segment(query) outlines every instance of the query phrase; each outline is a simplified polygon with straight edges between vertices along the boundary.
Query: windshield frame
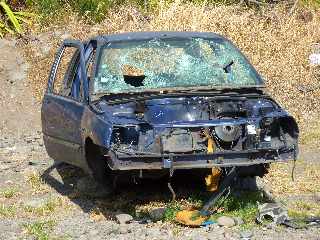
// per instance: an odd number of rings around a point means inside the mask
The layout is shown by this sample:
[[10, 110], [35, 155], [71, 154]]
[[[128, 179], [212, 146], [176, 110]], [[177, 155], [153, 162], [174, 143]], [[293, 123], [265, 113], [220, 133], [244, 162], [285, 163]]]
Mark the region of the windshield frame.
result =
[[[215, 37], [204, 37], [194, 36], [190, 35], [189, 37], [184, 36], [178, 37], [180, 36], [160, 37], [162, 36], [155, 37], [136, 39], [134, 38], [120, 39], [109, 41], [107, 40], [99, 43], [97, 47], [97, 52], [95, 64], [94, 69], [89, 86], [89, 91], [91, 96], [111, 95], [118, 94], [122, 94], [155, 92], [172, 91], [172, 92], [177, 91], [184, 90], [188, 91], [195, 90], [213, 90], [230, 89], [253, 88], [265, 88], [265, 82], [261, 75], [255, 68], [248, 59], [237, 46], [236, 46], [229, 40], [225, 38], [219, 36]], [[116, 92], [95, 92], [94, 85], [95, 79], [98, 75], [99, 67], [101, 63], [104, 49], [108, 48], [108, 44], [109, 45], [113, 43], [119, 44], [123, 44], [127, 43], [130, 44], [136, 42], [146, 42], [154, 40], [160, 40], [169, 41], [180, 40], [182, 41], [194, 39], [195, 38], [200, 38], [204, 40], [213, 41], [217, 40], [226, 42], [232, 46], [244, 59], [250, 66], [252, 71], [256, 77], [258, 84], [252, 85], [225, 85], [227, 86], [211, 85], [178, 87], [158, 88], [147, 88], [143, 89], [139, 88], [135, 89], [129, 89], [122, 91]]]

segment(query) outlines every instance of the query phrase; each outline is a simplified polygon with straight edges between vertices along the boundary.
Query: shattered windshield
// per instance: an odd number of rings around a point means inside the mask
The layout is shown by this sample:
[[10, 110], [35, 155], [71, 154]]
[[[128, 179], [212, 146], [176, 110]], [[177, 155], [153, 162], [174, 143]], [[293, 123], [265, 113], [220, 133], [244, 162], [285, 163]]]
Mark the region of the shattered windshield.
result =
[[134, 91], [143, 91], [147, 89], [180, 88], [208, 86], [235, 87], [261, 85], [262, 81], [258, 74], [242, 54], [228, 41], [219, 38], [215, 39], [191, 38], [186, 39], [158, 39], [139, 41], [113, 42], [103, 47], [98, 63], [98, 70], [94, 82], [94, 93], [114, 93]]

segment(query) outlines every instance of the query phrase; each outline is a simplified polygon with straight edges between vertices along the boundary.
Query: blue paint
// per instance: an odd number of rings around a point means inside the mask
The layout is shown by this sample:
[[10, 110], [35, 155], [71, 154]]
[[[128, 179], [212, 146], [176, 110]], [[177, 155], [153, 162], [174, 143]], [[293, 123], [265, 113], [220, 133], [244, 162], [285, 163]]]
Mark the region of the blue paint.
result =
[[[95, 62], [96, 66], [100, 55], [97, 39], [85, 43], [77, 41], [65, 41], [58, 52], [49, 77], [47, 90], [43, 99], [42, 112], [42, 125], [46, 148], [49, 155], [55, 159], [73, 164], [86, 169], [85, 143], [87, 138], [106, 151], [116, 151], [113, 140], [117, 131], [121, 131], [129, 143], [137, 135], [140, 140], [136, 150], [129, 149], [135, 155], [134, 151], [138, 152], [151, 151], [160, 151], [161, 137], [169, 135], [176, 129], [212, 128], [218, 126], [244, 126], [248, 124], [252, 124], [259, 128], [266, 119], [274, 119], [293, 128], [292, 132], [296, 134], [294, 138], [298, 137], [298, 127], [294, 119], [274, 101], [264, 94], [262, 90], [256, 87], [248, 88], [242, 88], [208, 89], [202, 93], [194, 90], [194, 94], [186, 92], [171, 96], [175, 93], [159, 94], [155, 97], [137, 101], [130, 94], [117, 96], [121, 101], [121, 97], [130, 99], [122, 102], [113, 102], [109, 96], [104, 96], [97, 100], [90, 93], [92, 82], [89, 77], [94, 77], [94, 73], [87, 73], [87, 65], [92, 54], [96, 49]], [[64, 96], [53, 92], [53, 82], [56, 76], [57, 67], [65, 47], [76, 47], [79, 51], [79, 59], [73, 82], [70, 88], [70, 95]], [[212, 108], [218, 111], [221, 106], [232, 108], [239, 103], [245, 110], [245, 114], [237, 117], [230, 117], [212, 116]], [[113, 35], [102, 39], [102, 45], [113, 39], [116, 41], [129, 39], [140, 34]], [[166, 37], [171, 35], [167, 33], [149, 34], [144, 33], [139, 36], [143, 38], [151, 37], [155, 35]], [[185, 36], [185, 34], [173, 34], [173, 36]], [[225, 106], [219, 103], [223, 102]]]

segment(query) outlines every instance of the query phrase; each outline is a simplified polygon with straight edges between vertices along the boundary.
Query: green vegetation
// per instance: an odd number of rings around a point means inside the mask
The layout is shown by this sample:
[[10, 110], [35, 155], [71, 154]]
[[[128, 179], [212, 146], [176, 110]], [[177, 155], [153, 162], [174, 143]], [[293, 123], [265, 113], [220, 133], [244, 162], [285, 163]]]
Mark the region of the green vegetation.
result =
[[13, 198], [18, 192], [19, 191], [15, 188], [9, 188], [1, 192], [1, 196], [2, 195], [6, 198]]
[[[219, 208], [216, 214], [212, 215], [210, 218], [211, 220], [215, 220], [222, 215], [242, 218], [246, 223], [241, 227], [248, 228], [254, 224], [257, 213], [257, 202], [264, 202], [265, 200], [260, 192], [244, 192], [239, 195], [232, 195], [223, 201], [221, 201], [218, 204]], [[163, 220], [168, 221], [174, 221], [176, 213], [184, 208], [182, 204], [178, 201], [174, 201], [176, 202], [169, 203], [166, 210], [165, 215]], [[205, 200], [203, 194], [197, 194], [193, 193], [193, 195], [186, 201], [190, 204], [195, 208], [200, 209]]]
[[257, 205], [258, 201], [260, 203], [266, 202], [261, 193], [262, 192], [244, 192], [239, 195], [240, 196], [235, 196], [233, 195], [228, 198], [224, 201], [219, 209], [218, 213], [211, 216], [211, 220], [215, 220], [220, 216], [224, 215], [226, 216], [239, 217], [243, 219], [245, 223], [242, 227], [243, 228], [248, 228], [254, 224], [255, 223], [255, 219], [257, 215], [258, 210]]
[[13, 217], [15, 215], [16, 211], [16, 207], [12, 205], [10, 205], [6, 206], [5, 204], [1, 204], [0, 207], [0, 217]]
[[61, 198], [57, 198], [55, 199], [51, 199], [41, 206], [37, 207], [32, 207], [28, 206], [24, 207], [24, 210], [27, 212], [34, 214], [38, 216], [47, 216], [55, 212], [55, 210], [59, 207], [63, 205], [62, 200]]
[[310, 6], [312, 6], [318, 8], [320, 7], [320, 0], [301, 0], [300, 2], [305, 5]]
[[28, 182], [35, 193], [44, 192], [47, 190], [47, 185], [45, 185], [40, 176], [39, 173], [34, 172], [27, 176], [27, 182]]
[[176, 213], [182, 209], [182, 207], [180, 203], [176, 201], [169, 203], [166, 207], [166, 212], [165, 210], [164, 219], [162, 220], [169, 221], [173, 221], [175, 219]]
[[[30, 24], [30, 18], [37, 16], [27, 12], [34, 12], [39, 16], [40, 22], [47, 25], [47, 21], [58, 21], [63, 19], [71, 13], [75, 13], [80, 17], [89, 22], [94, 23], [103, 21], [110, 10], [124, 6], [132, 6], [137, 8], [141, 12], [147, 14], [151, 12], [155, 12], [164, 7], [168, 6], [176, 0], [165, 0], [161, 1], [155, 0], [23, 0], [19, 1], [15, 0], [0, 0], [0, 38], [6, 33], [22, 33], [22, 24], [25, 23]], [[241, 3], [245, 6], [261, 6], [274, 3], [272, 0], [259, 0], [253, 1], [247, 0], [243, 1], [239, 0], [182, 0], [181, 3], [189, 3], [203, 5], [214, 4], [224, 5], [237, 4]], [[299, 4], [316, 7], [320, 7], [320, 0], [299, 0]], [[18, 11], [14, 11], [11, 9], [27, 9], [26, 12]], [[292, 5], [295, 4], [293, 0]]]
[[26, 12], [19, 11], [15, 11], [7, 4], [5, 0], [0, 0], [0, 37], [3, 37], [5, 33], [9, 33], [13, 34], [16, 33], [21, 34], [23, 30], [22, 25], [20, 24], [25, 23], [30, 24], [30, 18], [34, 15]]
[[55, 226], [55, 222], [51, 220], [50, 221], [40, 222], [36, 222], [29, 224], [27, 224], [24, 226], [27, 231], [28, 234], [33, 236], [35, 240], [49, 240], [49, 232], [52, 231], [53, 227]]
[[[45, 20], [49, 18], [58, 18], [62, 16], [67, 11], [71, 11], [77, 13], [81, 17], [91, 22], [99, 22], [106, 18], [105, 17], [110, 9], [115, 8], [122, 6], [134, 6], [143, 11], [143, 12], [156, 11], [158, 10], [160, 6], [167, 6], [175, 1], [173, 0], [165, 0], [161, 1], [155, 0], [25, 0], [25, 5], [35, 11]], [[260, 5], [259, 1], [262, 5], [268, 3], [274, 2], [270, 0], [242, 1], [240, 0], [182, 0], [181, 2], [185, 3], [202, 4], [222, 4], [226, 5], [243, 3], [249, 6]], [[310, 5], [310, 4], [314, 5], [320, 2], [320, 0], [301, 0], [302, 3]]]

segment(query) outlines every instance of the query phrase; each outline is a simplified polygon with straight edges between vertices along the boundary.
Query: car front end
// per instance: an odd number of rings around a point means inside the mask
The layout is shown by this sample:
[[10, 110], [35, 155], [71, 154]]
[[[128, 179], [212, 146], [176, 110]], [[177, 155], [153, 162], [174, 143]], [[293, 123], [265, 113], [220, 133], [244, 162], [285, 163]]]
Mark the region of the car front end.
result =
[[92, 87], [93, 105], [102, 112], [109, 129], [103, 153], [107, 159], [109, 167], [113, 170], [190, 169], [239, 166], [259, 166], [296, 158], [298, 151], [298, 127], [296, 121], [269, 96], [265, 94], [263, 80], [248, 61], [232, 43], [218, 35], [211, 36], [195, 34], [185, 35], [160, 33], [156, 36], [143, 35], [140, 39], [129, 38], [125, 39], [105, 39], [105, 43], [99, 48], [99, 57]]

